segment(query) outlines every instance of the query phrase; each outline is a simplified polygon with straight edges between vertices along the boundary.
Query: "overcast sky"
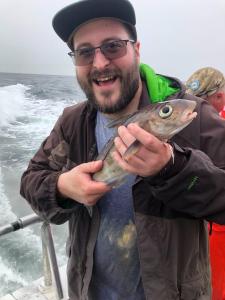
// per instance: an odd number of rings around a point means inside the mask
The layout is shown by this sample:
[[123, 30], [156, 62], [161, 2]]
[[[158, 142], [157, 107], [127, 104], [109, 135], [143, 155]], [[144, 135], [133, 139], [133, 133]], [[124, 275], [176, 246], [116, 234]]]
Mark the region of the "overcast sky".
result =
[[[194, 71], [200, 67], [211, 66], [218, 68], [225, 74], [225, 0], [131, 0], [136, 10], [137, 29], [141, 46], [141, 60], [154, 68], [157, 73], [174, 76], [184, 80]], [[69, 50], [65, 44], [59, 39], [53, 30], [51, 24], [52, 18], [57, 11], [66, 5], [75, 1], [71, 0], [0, 0], [0, 72], [27, 73], [73, 75], [74, 68], [67, 54]]]

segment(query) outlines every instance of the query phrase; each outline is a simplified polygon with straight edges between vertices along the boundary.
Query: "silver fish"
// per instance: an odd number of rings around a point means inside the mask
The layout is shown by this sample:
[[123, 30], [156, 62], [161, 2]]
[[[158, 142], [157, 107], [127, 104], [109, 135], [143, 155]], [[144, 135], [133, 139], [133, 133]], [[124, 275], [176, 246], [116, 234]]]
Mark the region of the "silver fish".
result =
[[[187, 126], [197, 115], [197, 114], [194, 110], [196, 106], [196, 102], [190, 100], [180, 99], [175, 99], [170, 101], [160, 102], [153, 105], [149, 105], [143, 109], [138, 111], [131, 115], [127, 116], [122, 119], [114, 121], [108, 125], [110, 127], [123, 125], [126, 126], [130, 123], [135, 123], [148, 132], [152, 134], [162, 141], [166, 141], [168, 140]], [[123, 170], [113, 159], [112, 154], [115, 151], [114, 140], [117, 134], [108, 141], [108, 142], [95, 160], [103, 160], [103, 168], [92, 176], [94, 180], [103, 182], [113, 187], [114, 188], [119, 186], [126, 181], [126, 177], [129, 173]], [[123, 157], [125, 159], [131, 155], [133, 155], [138, 152], [141, 143], [137, 140], [129, 146]]]

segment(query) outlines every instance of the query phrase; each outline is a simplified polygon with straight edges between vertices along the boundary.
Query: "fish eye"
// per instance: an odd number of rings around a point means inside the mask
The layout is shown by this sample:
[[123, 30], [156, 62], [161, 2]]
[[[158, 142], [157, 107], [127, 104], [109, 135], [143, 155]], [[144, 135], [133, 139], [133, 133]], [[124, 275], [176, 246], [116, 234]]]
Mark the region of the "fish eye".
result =
[[172, 106], [167, 104], [161, 108], [159, 112], [159, 116], [162, 118], [167, 118], [172, 114], [173, 110]]

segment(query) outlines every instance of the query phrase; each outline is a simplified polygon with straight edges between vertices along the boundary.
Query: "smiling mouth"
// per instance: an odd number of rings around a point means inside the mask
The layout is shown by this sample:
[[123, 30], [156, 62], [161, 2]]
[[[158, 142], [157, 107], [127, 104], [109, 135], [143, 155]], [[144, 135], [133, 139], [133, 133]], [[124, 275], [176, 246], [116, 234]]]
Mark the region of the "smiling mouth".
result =
[[119, 76], [108, 76], [106, 77], [99, 78], [97, 79], [93, 79], [93, 82], [99, 86], [103, 86], [105, 85], [114, 83], [118, 77]]

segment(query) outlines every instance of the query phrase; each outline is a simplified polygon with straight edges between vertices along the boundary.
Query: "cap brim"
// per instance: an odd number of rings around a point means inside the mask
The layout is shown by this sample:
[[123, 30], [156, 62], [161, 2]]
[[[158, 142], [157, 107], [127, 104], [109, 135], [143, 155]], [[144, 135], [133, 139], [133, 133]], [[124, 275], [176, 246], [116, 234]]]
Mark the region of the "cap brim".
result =
[[55, 31], [58, 35], [64, 42], [68, 43], [71, 36], [76, 30], [79, 27], [83, 24], [91, 20], [101, 18], [114, 18], [129, 25], [134, 26], [136, 25], [136, 21], [135, 14], [133, 7], [129, 1], [125, 0], [87, 0], [82, 0], [65, 7], [56, 14], [53, 19], [52, 24]]

